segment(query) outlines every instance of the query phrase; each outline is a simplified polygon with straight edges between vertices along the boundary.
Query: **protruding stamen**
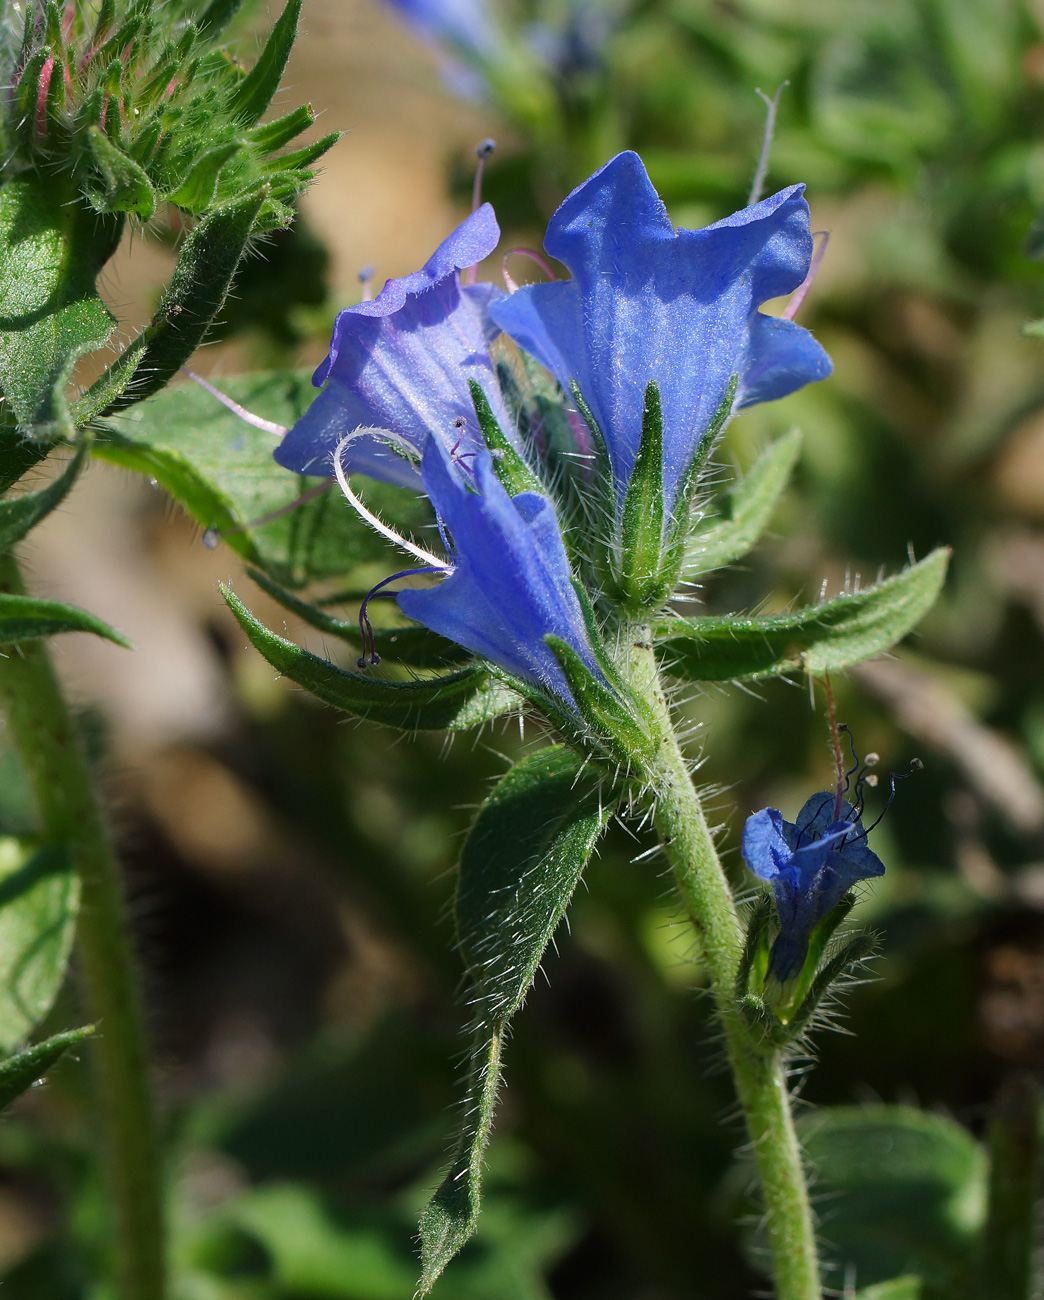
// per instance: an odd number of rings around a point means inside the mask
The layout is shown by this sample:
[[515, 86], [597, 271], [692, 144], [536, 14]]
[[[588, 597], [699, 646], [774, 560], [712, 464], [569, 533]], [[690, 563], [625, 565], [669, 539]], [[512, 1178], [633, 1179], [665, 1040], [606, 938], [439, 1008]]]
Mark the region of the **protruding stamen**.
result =
[[408, 554], [439, 571], [451, 570], [452, 566], [410, 541], [402, 537], [367, 508], [351, 489], [342, 464], [342, 455], [346, 446], [363, 431], [357, 431], [343, 438], [334, 452], [333, 461], [336, 478], [343, 494], [359, 515], [376, 531]]
[[771, 98], [758, 87], [756, 93], [766, 105], [766, 118], [762, 142], [757, 165], [748, 200], [748, 206], [754, 205], [761, 199], [767, 176], [779, 102], [782, 91], [790, 84], [788, 80], [784, 80]]
[[373, 280], [375, 272], [375, 267], [371, 264], [367, 264], [357, 272], [357, 277], [361, 287], [363, 302], [370, 302], [373, 298]]
[[827, 247], [829, 240], [829, 231], [818, 231], [813, 233], [813, 238], [821, 237], [821, 241], [815, 251], [811, 261], [809, 271], [801, 285], [794, 292], [781, 314], [781, 318], [789, 320], [793, 319], [803, 302], [815, 279]]
[[361, 604], [359, 614], [359, 623], [363, 654], [356, 660], [358, 669], [364, 670], [369, 666], [380, 665], [381, 659], [375, 648], [374, 632], [367, 613], [369, 601], [382, 593], [382, 589], [401, 578], [429, 574], [435, 572], [445, 572], [443, 568], [435, 570], [428, 566], [416, 568], [399, 571], [376, 584], [366, 595]]
[[202, 377], [189, 369], [182, 367], [182, 372], [205, 390], [224, 406], [249, 425], [281, 438], [288, 432], [287, 427], [265, 419], [252, 413], [215, 387]]
[[482, 184], [486, 162], [496, 149], [496, 142], [489, 137], [481, 141], [476, 148], [477, 165], [473, 184], [472, 201], [472, 212], [477, 211], [481, 203]]
[[221, 530], [211, 526], [204, 531], [201, 541], [209, 549], [215, 549], [222, 538], [266, 524], [295, 511], [328, 490], [330, 485], [328, 480], [324, 480], [287, 504], [253, 520]]
[[[486, 163], [496, 148], [496, 142], [489, 137], [480, 142], [476, 148], [477, 163], [472, 194], [472, 213], [476, 212], [481, 204], [481, 198], [482, 184]], [[472, 265], [465, 270], [463, 280], [465, 285], [471, 286], [477, 282], [477, 265]]]
[[552, 281], [557, 280], [557, 276], [547, 260], [539, 251], [526, 247], [518, 247], [505, 253], [502, 258], [502, 274], [506, 287], [510, 293], [515, 292], [519, 286], [508, 272], [507, 263], [510, 257], [516, 255], [523, 256], [536, 263]]

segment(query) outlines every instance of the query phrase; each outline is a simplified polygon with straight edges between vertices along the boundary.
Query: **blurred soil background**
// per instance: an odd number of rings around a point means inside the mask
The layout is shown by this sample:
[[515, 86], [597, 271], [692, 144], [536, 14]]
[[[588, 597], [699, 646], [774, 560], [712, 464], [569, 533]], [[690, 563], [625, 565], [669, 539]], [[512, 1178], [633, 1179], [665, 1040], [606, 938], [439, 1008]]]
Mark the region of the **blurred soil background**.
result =
[[[896, 1100], [946, 1112], [978, 1136], [996, 1092], [1013, 1071], [1044, 1069], [1044, 344], [1023, 328], [1044, 313], [1044, 275], [1025, 243], [1044, 196], [1044, 8], [1011, 0], [888, 0], [887, 4], [682, 0], [603, 6], [609, 27], [594, 52], [547, 63], [557, 121], [505, 117], [505, 100], [457, 97], [436, 54], [375, 0], [310, 0], [282, 102], [312, 101], [324, 130], [344, 129], [292, 232], [275, 236], [247, 263], [222, 336], [196, 359], [213, 381], [252, 367], [312, 367], [323, 357], [335, 310], [359, 298], [358, 269], [372, 263], [378, 281], [416, 269], [466, 211], [474, 143], [498, 138], [487, 186], [510, 246], [535, 243], [557, 200], [619, 147], [639, 147], [678, 225], [701, 225], [744, 205], [763, 119], [754, 87], [785, 90], [769, 190], [806, 179], [815, 229], [831, 231], [824, 268], [801, 314], [836, 360], [830, 381], [736, 420], [721, 451], [722, 480], [793, 423], [806, 434], [798, 477], [768, 537], [749, 560], [694, 594], [711, 612], [813, 601], [947, 543], [956, 551], [949, 593], [911, 645], [836, 682], [841, 716], [887, 774], [923, 758], [874, 837], [889, 874], [866, 893], [861, 914], [883, 937], [875, 980], [853, 991], [842, 1034], [826, 1035], [802, 1095], [817, 1106]], [[323, 644], [252, 587], [231, 551], [204, 549], [197, 528], [148, 483], [95, 463], [61, 510], [34, 532], [25, 557], [35, 593], [82, 604], [132, 637], [135, 652], [74, 635], [53, 643], [60, 670], [83, 709], [120, 833], [171, 1150], [176, 1296], [191, 1300], [405, 1300], [413, 1291], [415, 1212], [436, 1180], [450, 1138], [464, 1010], [449, 913], [454, 859], [472, 808], [525, 739], [507, 729], [447, 742], [348, 722], [282, 681], [245, 645], [216, 588], [228, 579], [266, 622], [320, 651]], [[765, 1282], [735, 1231], [737, 1127], [708, 1021], [701, 974], [662, 868], [645, 838], [614, 829], [515, 1029], [482, 1230], [435, 1292], [446, 1300], [736, 1300]], [[6, 1300], [79, 1300], [102, 1252], [83, 1068], [70, 1061], [0, 1124], [0, 1275]], [[732, 870], [743, 816], [768, 803], [790, 815], [831, 777], [822, 699], [800, 682], [708, 691], [689, 700]], [[169, 233], [158, 227], [126, 240], [103, 287], [128, 333], [144, 324], [171, 266]], [[11, 757], [1, 753], [0, 816], [16, 828], [24, 802]], [[556, 32], [584, 5], [545, 6]], [[855, 1282], [874, 1282], [872, 1248]], [[54, 1023], [76, 1013], [71, 986]]]

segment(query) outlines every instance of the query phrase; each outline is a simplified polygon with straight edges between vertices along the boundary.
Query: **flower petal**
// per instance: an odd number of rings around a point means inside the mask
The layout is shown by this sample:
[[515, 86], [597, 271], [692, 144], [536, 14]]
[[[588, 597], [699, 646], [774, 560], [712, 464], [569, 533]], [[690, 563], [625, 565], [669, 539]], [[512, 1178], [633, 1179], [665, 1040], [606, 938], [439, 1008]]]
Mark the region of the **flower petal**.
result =
[[788, 320], [768, 316], [758, 311], [751, 321], [749, 343], [735, 402], [736, 409], [784, 397], [809, 383], [824, 379], [832, 373], [832, 362], [822, 347], [808, 331]]

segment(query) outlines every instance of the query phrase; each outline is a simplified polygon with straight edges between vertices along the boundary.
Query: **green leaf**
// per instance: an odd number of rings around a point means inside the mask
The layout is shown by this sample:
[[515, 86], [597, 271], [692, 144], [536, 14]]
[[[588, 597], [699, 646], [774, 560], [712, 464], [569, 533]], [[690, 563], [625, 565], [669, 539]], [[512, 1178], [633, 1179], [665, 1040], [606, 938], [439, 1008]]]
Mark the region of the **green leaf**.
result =
[[253, 645], [273, 667], [321, 700], [354, 715], [406, 730], [461, 730], [517, 709], [520, 701], [514, 692], [492, 679], [486, 668], [475, 664], [448, 675], [408, 682], [383, 680], [373, 676], [345, 671], [328, 661], [310, 653], [271, 632], [253, 616], [229, 589], [222, 587], [226, 601]]
[[663, 600], [671, 588], [661, 573], [664, 525], [663, 424], [659, 388], [651, 380], [645, 391], [640, 443], [623, 502], [620, 526], [620, 544], [615, 575], [620, 592], [628, 607], [638, 612]]
[[801, 446], [801, 432], [792, 430], [774, 442], [762, 452], [749, 472], [738, 481], [725, 500], [720, 517], [707, 528], [692, 535], [688, 542], [684, 571], [690, 578], [722, 567], [744, 556], [758, 540], [768, 526], [795, 465]]
[[65, 976], [79, 902], [79, 881], [72, 869], [65, 849], [52, 846], [41, 848], [10, 836], [0, 838], [0, 1051], [9, 1052], [22, 1043], [50, 1009]]
[[169, 201], [192, 213], [204, 213], [213, 202], [222, 168], [241, 150], [241, 142], [233, 140], [219, 145], [207, 151], [198, 157], [178, 187], [168, 195]]
[[262, 192], [220, 209], [201, 220], [184, 241], [169, 284], [151, 323], [76, 405], [75, 414], [79, 423], [136, 404], [164, 388], [200, 345], [224, 300], [267, 196]]
[[97, 274], [115, 250], [122, 226], [122, 217], [102, 217], [92, 212], [57, 180], [51, 177], [12, 180], [0, 188], [0, 387], [22, 432], [46, 443], [74, 433], [65, 391], [77, 359], [105, 345], [116, 322], [94, 289]]
[[1028, 1300], [1035, 1293], [1034, 1278], [1038, 1220], [1041, 1089], [1030, 1072], [1017, 1072], [1005, 1079], [993, 1104], [986, 1135], [990, 1164], [987, 1224], [983, 1234], [979, 1273], [983, 1296], [995, 1300]]
[[0, 1062], [0, 1112], [41, 1079], [69, 1048], [85, 1040], [95, 1033], [95, 1026], [90, 1025], [57, 1034]]
[[483, 1159], [490, 1137], [501, 1074], [502, 1053], [509, 1020], [522, 1003], [608, 817], [595, 778], [584, 775], [584, 759], [565, 747], [555, 746], [526, 757], [506, 774], [482, 807], [463, 850], [456, 901], [456, 917], [459, 942], [473, 982], [472, 1002], [477, 1008], [463, 1128], [451, 1168], [424, 1211], [420, 1222], [423, 1268], [418, 1290], [425, 1295], [473, 1232], [479, 1215]]
[[921, 1300], [923, 1289], [922, 1280], [915, 1275], [909, 1274], [862, 1289], [856, 1293], [854, 1300]]
[[[330, 492], [290, 510], [304, 490], [316, 487], [316, 479], [301, 479], [276, 464], [272, 454], [277, 442], [272, 434], [246, 424], [196, 383], [185, 381], [110, 421], [95, 443], [93, 454], [157, 480], [203, 528], [219, 530], [225, 542], [247, 562], [264, 570], [279, 584], [297, 588], [310, 579], [347, 576], [356, 564], [387, 561], [389, 545], [360, 519], [330, 481]], [[315, 394], [308, 372], [277, 372], [227, 378], [219, 386], [242, 406], [281, 426], [291, 426], [308, 407]], [[414, 491], [368, 482], [365, 489], [367, 503], [401, 532], [415, 531], [431, 521], [430, 506]]]
[[[407, 626], [392, 628], [373, 628], [374, 647], [381, 658], [419, 668], [436, 668], [468, 661], [473, 656], [459, 645], [423, 627]], [[338, 619], [296, 597], [271, 581], [262, 573], [249, 568], [248, 574], [262, 589], [285, 608], [316, 629], [339, 638], [361, 652], [363, 644], [358, 622]]]
[[864, 1286], [888, 1282], [895, 1288], [903, 1275], [919, 1275], [928, 1286], [946, 1296], [966, 1295], [972, 1279], [979, 1234], [985, 1217], [987, 1162], [984, 1150], [966, 1130], [949, 1118], [903, 1106], [875, 1105], [821, 1109], [798, 1121], [805, 1154], [814, 1173], [817, 1196], [830, 1206], [829, 1237], [840, 1277], [849, 1267]]
[[43, 600], [21, 595], [0, 594], [0, 645], [47, 637], [68, 632], [88, 632], [109, 640], [125, 648], [132, 648], [131, 643], [117, 631], [97, 617], [77, 607], [59, 602]]
[[98, 212], [112, 212], [133, 213], [145, 223], [152, 218], [156, 204], [156, 195], [148, 176], [141, 166], [116, 146], [96, 126], [88, 130], [88, 143], [96, 168], [102, 179], [102, 188], [89, 190], [88, 199]]
[[81, 444], [75, 456], [60, 476], [42, 490], [16, 498], [0, 501], [0, 552], [5, 552], [25, 537], [30, 530], [60, 504], [76, 480], [82, 468], [86, 454], [86, 444]]
[[895, 646], [917, 623], [936, 601], [944, 580], [949, 557], [949, 549], [940, 547], [925, 559], [883, 583], [786, 614], [764, 618], [743, 618], [731, 616], [662, 620], [653, 632], [669, 672], [683, 679], [695, 681], [755, 680], [799, 670], [814, 673], [842, 670]]
[[260, 120], [278, 89], [294, 41], [303, 0], [288, 0], [284, 10], [273, 27], [265, 46], [251, 71], [238, 85], [229, 101], [228, 108], [232, 115], [245, 126], [252, 126]]

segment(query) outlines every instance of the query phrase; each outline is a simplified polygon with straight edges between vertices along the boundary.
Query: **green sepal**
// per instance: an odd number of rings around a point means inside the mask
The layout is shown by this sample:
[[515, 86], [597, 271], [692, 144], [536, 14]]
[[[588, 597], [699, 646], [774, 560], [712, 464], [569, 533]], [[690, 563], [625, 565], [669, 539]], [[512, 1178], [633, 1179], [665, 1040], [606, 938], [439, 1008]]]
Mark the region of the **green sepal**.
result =
[[845, 938], [836, 951], [814, 974], [808, 992], [797, 1009], [784, 1017], [766, 996], [764, 1002], [767, 1024], [765, 1047], [770, 1051], [800, 1040], [808, 1030], [815, 1012], [840, 977], [851, 972], [874, 953], [877, 947], [877, 937], [868, 932], [859, 932]]
[[311, 177], [314, 173], [304, 171], [321, 158], [344, 134], [340, 131], [334, 131], [323, 136], [313, 143], [286, 154], [276, 156], [264, 164], [262, 171], [266, 174], [282, 172], [301, 172], [303, 176]]
[[295, 39], [303, 0], [287, 0], [284, 10], [276, 22], [262, 51], [252, 69], [234, 90], [228, 101], [228, 109], [232, 116], [246, 126], [252, 126], [260, 120], [277, 91]]
[[100, 213], [132, 213], [145, 222], [151, 219], [156, 207], [156, 194], [148, 175], [141, 166], [109, 140], [97, 126], [91, 126], [87, 133], [88, 144], [96, 169], [102, 180], [102, 187], [90, 186], [86, 191], [89, 202]]
[[239, 141], [230, 141], [218, 145], [202, 154], [194, 160], [188, 172], [177, 187], [167, 196], [170, 202], [191, 213], [204, 213], [213, 203], [222, 169], [242, 149]]
[[351, 714], [405, 730], [462, 730], [518, 709], [520, 701], [516, 693], [491, 676], [485, 666], [473, 665], [443, 676], [408, 682], [383, 680], [367, 675], [346, 671], [276, 635], [257, 620], [227, 586], [221, 586], [223, 596], [251, 643], [273, 667], [322, 701]]
[[224, 300], [267, 196], [264, 191], [206, 216], [185, 239], [171, 280], [151, 323], [73, 408], [78, 423], [83, 423], [100, 414], [110, 414], [141, 401], [162, 389], [186, 362], [201, 343]]
[[772, 443], [761, 453], [748, 473], [738, 481], [724, 500], [720, 516], [687, 539], [683, 573], [688, 577], [695, 577], [727, 565], [742, 557], [754, 546], [769, 525], [798, 458], [802, 439], [799, 430], [791, 430]]
[[750, 908], [747, 918], [744, 946], [736, 976], [735, 993], [737, 1000], [742, 1000], [747, 994], [750, 987], [760, 987], [767, 962], [769, 947], [769, 926], [774, 914], [772, 895], [763, 890], [756, 897]]
[[277, 119], [258, 125], [245, 132], [243, 138], [256, 147], [266, 152], [281, 148], [303, 131], [308, 129], [315, 124], [316, 116], [310, 104], [306, 104]]
[[507, 773], [483, 805], [464, 845], [455, 906], [458, 940], [473, 983], [469, 999], [476, 1012], [462, 1130], [450, 1170], [424, 1210], [420, 1223], [423, 1271], [417, 1290], [425, 1295], [473, 1232], [479, 1214], [483, 1160], [489, 1140], [500, 1082], [503, 1047], [510, 1019], [519, 1010], [611, 811], [603, 802], [598, 780], [585, 771], [585, 759], [564, 746], [553, 746], [526, 757]]
[[25, 537], [30, 530], [62, 502], [81, 472], [86, 457], [87, 445], [86, 440], [80, 444], [74, 457], [60, 476], [40, 491], [7, 500], [0, 501], [0, 552], [6, 552]]
[[665, 513], [663, 467], [663, 419], [658, 385], [651, 380], [645, 389], [640, 444], [621, 507], [618, 540], [613, 567], [614, 589], [612, 593], [629, 612], [639, 616], [650, 608], [658, 608], [670, 593], [677, 575], [664, 570], [664, 527]]
[[78, 359], [105, 345], [116, 323], [95, 289], [96, 276], [117, 247], [123, 224], [122, 216], [101, 216], [93, 212], [57, 179], [23, 177], [0, 186], [0, 387], [22, 432], [45, 443], [74, 436], [74, 426], [64, 392]]
[[214, 39], [228, 27], [242, 6], [243, 0], [211, 0], [205, 10], [196, 20], [195, 27], [200, 36], [209, 39]]
[[[645, 706], [621, 685], [601, 681], [588, 667], [573, 647], [553, 634], [547, 634], [544, 638], [561, 668], [574, 699], [577, 713], [587, 731], [587, 738], [598, 742], [614, 760], [628, 766], [635, 760], [652, 754], [655, 745], [644, 723]], [[571, 734], [577, 731], [577, 720], [566, 707], [552, 702], [541, 701], [541, 705], [557, 724]]]
[[910, 632], [933, 605], [944, 583], [950, 551], [940, 547], [923, 560], [880, 584], [783, 615], [760, 618], [729, 616], [661, 620], [654, 628], [654, 637], [668, 672], [680, 678], [693, 681], [756, 680], [802, 670], [812, 673], [842, 670], [891, 648]]
[[594, 450], [594, 462], [590, 488], [591, 498], [591, 514], [599, 523], [605, 542], [604, 554], [598, 558], [596, 566], [608, 581], [611, 576], [611, 551], [605, 548], [611, 547], [616, 515], [616, 505], [612, 467], [604, 436], [598, 423], [575, 381], [570, 381], [570, 391], [577, 409], [587, 428]]
[[806, 957], [799, 972], [784, 987], [777, 986], [771, 991], [766, 987], [764, 991], [765, 1000], [783, 1021], [788, 1021], [807, 996], [817, 975], [823, 955], [831, 939], [850, 913], [856, 902], [856, 895], [849, 890], [829, 914], [815, 925], [810, 935]]
[[480, 383], [473, 378], [468, 381], [476, 416], [483, 439], [491, 454], [495, 473], [499, 481], [511, 497], [524, 492], [533, 492], [547, 497], [546, 490], [515, 447], [505, 435], [493, 413], [486, 395]]
[[111, 641], [124, 648], [134, 648], [123, 635], [99, 618], [77, 607], [59, 602], [43, 600], [21, 595], [0, 594], [0, 646], [71, 632], [88, 632]]
[[89, 1025], [57, 1034], [14, 1055], [0, 1061], [0, 1111], [6, 1109], [13, 1101], [33, 1087], [68, 1050], [92, 1036], [96, 1031], [95, 1026]]
[[[420, 625], [394, 628], [373, 628], [374, 648], [381, 658], [423, 669], [443, 667], [469, 661], [473, 657], [463, 647]], [[319, 631], [332, 635], [362, 652], [363, 644], [358, 622], [338, 619], [298, 598], [255, 569], [247, 569], [248, 574], [258, 586], [285, 608]]]

